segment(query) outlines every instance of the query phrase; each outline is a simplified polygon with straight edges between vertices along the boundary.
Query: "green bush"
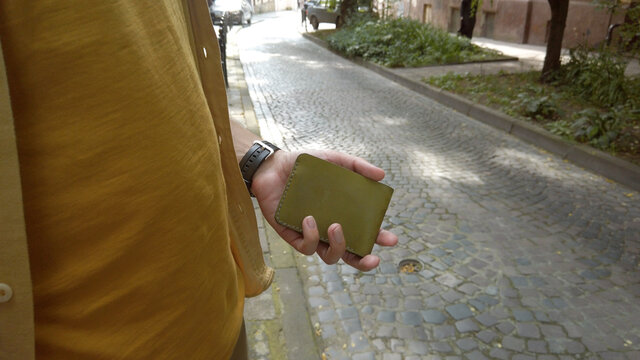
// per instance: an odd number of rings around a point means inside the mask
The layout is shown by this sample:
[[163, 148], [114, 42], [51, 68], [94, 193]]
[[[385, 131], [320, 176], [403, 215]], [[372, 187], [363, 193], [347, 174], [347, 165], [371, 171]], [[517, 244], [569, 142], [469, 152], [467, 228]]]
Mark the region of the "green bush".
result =
[[625, 120], [629, 117], [621, 107], [616, 107], [612, 111], [602, 113], [592, 109], [587, 109], [579, 112], [574, 115], [574, 121], [572, 125], [574, 132], [573, 136], [579, 141], [589, 143], [595, 147], [602, 149], [608, 149], [613, 142], [617, 139], [623, 129], [627, 125]]
[[541, 91], [533, 91], [533, 95], [528, 92], [519, 93], [515, 102], [516, 108], [519, 112], [526, 117], [543, 122], [557, 118], [560, 111], [557, 104], [557, 97], [555, 94], [547, 95], [543, 95]]
[[624, 73], [627, 63], [624, 58], [604, 49], [596, 52], [590, 52], [588, 48], [581, 46], [570, 51], [570, 61], [562, 67], [556, 76], [558, 85], [566, 87], [573, 94], [602, 107], [610, 107], [620, 105], [627, 106], [631, 108], [640, 108], [640, 101], [636, 91], [640, 90], [640, 79], [626, 78]]
[[363, 17], [358, 19], [354, 19], [344, 27], [327, 38], [330, 47], [349, 56], [358, 56], [370, 61], [389, 67], [412, 67], [437, 64], [448, 64], [499, 58], [501, 54], [495, 51], [483, 49], [470, 43], [468, 39], [453, 36], [428, 24], [422, 24], [416, 21], [404, 19], [378, 20], [378, 21]]

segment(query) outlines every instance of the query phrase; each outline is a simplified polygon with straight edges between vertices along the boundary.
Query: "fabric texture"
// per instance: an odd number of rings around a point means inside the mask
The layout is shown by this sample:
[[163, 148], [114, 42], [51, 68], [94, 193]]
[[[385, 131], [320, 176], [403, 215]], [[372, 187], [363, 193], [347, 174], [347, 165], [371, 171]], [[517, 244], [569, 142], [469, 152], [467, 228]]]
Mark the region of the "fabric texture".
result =
[[274, 273], [264, 265], [258, 239], [253, 207], [240, 176], [231, 139], [219, 52], [204, 1], [53, 1], [24, 2], [16, 0], [0, 2], [0, 27], [16, 129], [35, 308], [36, 355], [48, 359], [105, 359], [138, 358], [225, 359], [230, 356], [242, 325], [243, 296], [257, 295], [268, 286]]
[[4, 63], [4, 58], [0, 39], [0, 221], [0, 282], [8, 286], [13, 294], [10, 300], [0, 304], [0, 324], [9, 324], [9, 326], [0, 326], [0, 359], [11, 360], [31, 360], [35, 359], [34, 338], [33, 303], [28, 251], [27, 245], [18, 157], [13, 116], [10, 104], [9, 91]]

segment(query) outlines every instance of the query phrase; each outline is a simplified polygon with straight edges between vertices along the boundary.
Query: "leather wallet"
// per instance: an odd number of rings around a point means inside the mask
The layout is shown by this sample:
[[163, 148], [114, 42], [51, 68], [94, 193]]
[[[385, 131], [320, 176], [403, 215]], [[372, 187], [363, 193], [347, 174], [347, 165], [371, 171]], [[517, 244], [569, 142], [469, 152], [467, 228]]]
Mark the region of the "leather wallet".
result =
[[370, 254], [378, 234], [393, 192], [392, 188], [384, 184], [374, 181], [347, 169], [308, 154], [300, 154], [296, 160], [275, 215], [276, 222], [302, 233], [302, 220], [310, 214], [315, 218], [322, 241], [328, 242], [327, 229], [334, 222], [342, 225], [347, 250], [360, 256]]

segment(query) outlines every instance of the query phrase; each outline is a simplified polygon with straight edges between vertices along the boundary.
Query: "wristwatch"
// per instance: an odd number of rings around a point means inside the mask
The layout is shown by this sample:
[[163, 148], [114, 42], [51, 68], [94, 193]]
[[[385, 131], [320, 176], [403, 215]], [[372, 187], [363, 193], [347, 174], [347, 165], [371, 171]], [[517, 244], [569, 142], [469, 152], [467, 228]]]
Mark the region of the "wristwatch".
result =
[[255, 173], [264, 161], [280, 149], [273, 144], [267, 141], [254, 141], [253, 145], [249, 149], [242, 159], [239, 164], [242, 176], [251, 196], [255, 197], [251, 191], [252, 180]]

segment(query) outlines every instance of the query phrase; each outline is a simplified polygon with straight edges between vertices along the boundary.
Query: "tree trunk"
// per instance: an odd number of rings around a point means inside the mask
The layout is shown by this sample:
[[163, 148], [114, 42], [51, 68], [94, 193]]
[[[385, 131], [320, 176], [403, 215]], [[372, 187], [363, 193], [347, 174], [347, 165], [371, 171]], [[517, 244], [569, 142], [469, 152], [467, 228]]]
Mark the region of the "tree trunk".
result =
[[345, 23], [350, 17], [351, 15], [357, 11], [357, 0], [342, 0], [341, 4], [340, 5], [340, 20], [337, 22], [336, 27], [338, 28], [342, 27]]
[[475, 27], [477, 7], [478, 7], [478, 2], [473, 6], [474, 0], [462, 0], [461, 4], [460, 13], [461, 17], [460, 28], [458, 32], [459, 35], [471, 39], [473, 34], [474, 27]]
[[561, 58], [562, 44], [568, 11], [569, 0], [548, 0], [551, 11], [551, 16], [549, 33], [549, 37], [547, 43], [546, 54], [542, 71], [541, 78], [541, 82], [549, 82], [552, 78], [552, 73], [560, 68], [561, 62]]

